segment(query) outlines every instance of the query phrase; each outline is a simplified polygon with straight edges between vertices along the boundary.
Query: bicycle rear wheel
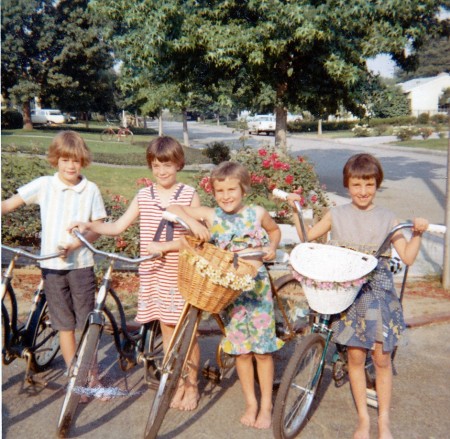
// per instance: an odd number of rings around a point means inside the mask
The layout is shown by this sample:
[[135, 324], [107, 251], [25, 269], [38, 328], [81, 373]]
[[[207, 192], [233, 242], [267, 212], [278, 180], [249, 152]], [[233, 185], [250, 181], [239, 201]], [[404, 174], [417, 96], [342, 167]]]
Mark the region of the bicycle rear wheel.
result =
[[58, 421], [57, 431], [58, 437], [63, 438], [67, 437], [70, 431], [74, 419], [81, 395], [80, 389], [86, 386], [88, 382], [89, 372], [93, 364], [99, 341], [101, 334], [101, 326], [97, 324], [91, 324], [83, 335], [76, 353], [69, 370], [69, 381]]
[[310, 334], [303, 339], [297, 346], [285, 370], [277, 395], [274, 407], [273, 422], [273, 432], [276, 439], [290, 439], [296, 437], [303, 427], [312, 406], [313, 401], [323, 373], [323, 366], [322, 359], [324, 350], [325, 342], [322, 336], [318, 334]]
[[57, 333], [58, 331], [52, 328], [46, 300], [42, 298], [41, 305], [36, 309], [38, 310], [33, 317], [32, 322], [32, 326], [35, 328], [32, 343], [33, 355], [30, 367], [33, 372], [40, 372], [47, 368], [56, 356], [59, 349], [59, 338]]
[[161, 426], [172, 399], [174, 395], [185, 364], [187, 359], [188, 352], [195, 330], [198, 316], [201, 311], [197, 308], [190, 306], [183, 321], [174, 335], [172, 346], [165, 359], [162, 369], [159, 387], [156, 393], [151, 409], [145, 430], [144, 439], [150, 439], [155, 438]]

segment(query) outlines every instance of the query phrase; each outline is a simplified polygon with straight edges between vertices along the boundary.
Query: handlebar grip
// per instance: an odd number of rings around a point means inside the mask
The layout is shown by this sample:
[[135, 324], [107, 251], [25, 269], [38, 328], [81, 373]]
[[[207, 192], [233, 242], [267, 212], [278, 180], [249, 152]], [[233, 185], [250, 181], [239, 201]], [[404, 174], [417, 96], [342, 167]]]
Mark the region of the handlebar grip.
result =
[[275, 188], [276, 189], [273, 189], [272, 193], [274, 197], [284, 200], [287, 200], [288, 194], [288, 193], [279, 189]]
[[428, 229], [427, 227], [427, 232], [439, 234], [445, 234], [446, 232], [446, 226], [442, 225], [433, 224], [429, 224]]
[[164, 211], [162, 215], [162, 219], [163, 218], [169, 221], [174, 222], [178, 222], [179, 218], [173, 213], [166, 211]]

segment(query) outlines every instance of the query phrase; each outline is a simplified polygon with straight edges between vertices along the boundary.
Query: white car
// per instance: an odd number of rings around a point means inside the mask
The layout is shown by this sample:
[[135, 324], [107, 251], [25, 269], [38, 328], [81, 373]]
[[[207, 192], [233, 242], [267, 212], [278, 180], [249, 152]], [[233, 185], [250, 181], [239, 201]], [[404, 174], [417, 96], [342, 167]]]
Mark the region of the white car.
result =
[[275, 116], [271, 115], [256, 115], [247, 121], [249, 133], [255, 133], [257, 136], [260, 133], [272, 134], [271, 133], [275, 134], [275, 130], [276, 122]]
[[31, 111], [31, 119], [32, 123], [37, 125], [52, 124], [61, 124], [65, 123], [65, 118], [61, 111], [56, 109], [36, 109]]

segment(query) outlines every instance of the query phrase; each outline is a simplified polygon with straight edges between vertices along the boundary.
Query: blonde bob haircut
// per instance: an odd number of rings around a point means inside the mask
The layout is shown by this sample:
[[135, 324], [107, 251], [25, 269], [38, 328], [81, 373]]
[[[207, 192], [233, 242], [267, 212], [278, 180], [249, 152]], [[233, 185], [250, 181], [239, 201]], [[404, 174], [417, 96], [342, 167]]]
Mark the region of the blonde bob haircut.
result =
[[91, 162], [91, 153], [84, 140], [77, 132], [71, 131], [60, 131], [53, 139], [48, 150], [47, 159], [51, 166], [56, 167], [60, 158], [64, 158], [76, 160], [80, 162], [82, 167], [87, 167]]
[[359, 178], [367, 180], [375, 177], [377, 190], [380, 187], [384, 177], [383, 169], [378, 159], [371, 155], [366, 153], [360, 153], [362, 154], [357, 154], [349, 158], [343, 169], [343, 183], [344, 187], [348, 188], [349, 180], [351, 178]]
[[147, 148], [146, 155], [147, 162], [150, 169], [151, 169], [153, 160], [157, 160], [162, 163], [166, 162], [170, 162], [174, 163], [178, 166], [178, 170], [183, 170], [185, 163], [185, 157], [182, 145], [175, 139], [169, 136], [160, 136], [151, 141]]
[[236, 162], [226, 161], [221, 163], [215, 168], [211, 171], [210, 180], [212, 189], [214, 194], [214, 185], [215, 181], [223, 181], [228, 178], [234, 178], [239, 180], [240, 185], [244, 195], [249, 192], [251, 184], [251, 179], [250, 175], [248, 171], [244, 166]]

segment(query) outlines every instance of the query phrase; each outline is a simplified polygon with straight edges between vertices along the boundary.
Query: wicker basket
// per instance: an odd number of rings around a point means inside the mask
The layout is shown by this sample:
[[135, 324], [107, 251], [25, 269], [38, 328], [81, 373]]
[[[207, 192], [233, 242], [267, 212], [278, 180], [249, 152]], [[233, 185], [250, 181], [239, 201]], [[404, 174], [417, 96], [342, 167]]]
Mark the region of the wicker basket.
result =
[[[218, 313], [231, 303], [242, 293], [243, 289], [236, 289], [218, 284], [218, 279], [225, 284], [230, 277], [240, 282], [246, 280], [250, 282], [258, 274], [256, 268], [248, 262], [240, 258], [234, 253], [223, 250], [211, 244], [203, 242], [186, 235], [187, 247], [180, 252], [178, 274], [178, 288], [184, 299], [191, 304], [207, 312]], [[214, 279], [207, 274], [211, 269], [214, 273]], [[208, 267], [206, 271], [200, 266], [206, 262]]]
[[351, 305], [365, 280], [366, 276], [377, 266], [377, 259], [373, 256], [347, 249], [333, 246], [313, 243], [304, 243], [296, 246], [292, 251], [290, 257], [290, 263], [294, 270], [294, 275], [301, 283], [310, 308], [322, 314], [334, 314], [342, 312]]

